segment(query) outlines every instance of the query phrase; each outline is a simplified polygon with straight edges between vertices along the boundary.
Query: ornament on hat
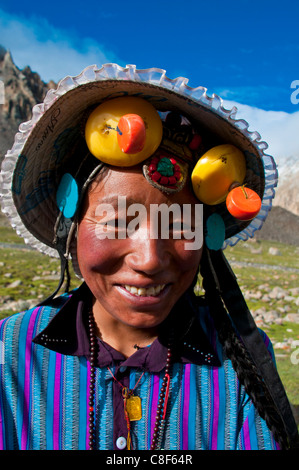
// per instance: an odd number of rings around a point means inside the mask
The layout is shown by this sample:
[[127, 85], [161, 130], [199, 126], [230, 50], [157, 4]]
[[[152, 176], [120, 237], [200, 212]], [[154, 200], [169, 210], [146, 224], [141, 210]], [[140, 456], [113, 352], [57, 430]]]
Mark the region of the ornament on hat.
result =
[[205, 153], [198, 161], [193, 170], [191, 177], [194, 193], [201, 202], [208, 205], [216, 205], [226, 201], [226, 206], [231, 215], [239, 220], [245, 221], [253, 219], [258, 213], [261, 207], [261, 200], [259, 196], [256, 192], [249, 188], [244, 189], [244, 182], [246, 174], [246, 162], [244, 154], [236, 147], [230, 144], [223, 144], [212, 148]]
[[91, 114], [86, 122], [85, 133], [85, 137], [90, 153], [103, 162], [114, 166], [127, 167], [133, 166], [145, 160], [155, 152], [161, 143], [163, 130], [161, 118], [152, 104], [143, 99], [135, 97], [122, 97], [107, 101], [99, 105]]
[[161, 154], [160, 156], [155, 156], [153, 157], [149, 166], [149, 175], [152, 180], [153, 181], [162, 185], [173, 187], [182, 180], [182, 175], [181, 168], [177, 162], [173, 157], [169, 157], [165, 155]]

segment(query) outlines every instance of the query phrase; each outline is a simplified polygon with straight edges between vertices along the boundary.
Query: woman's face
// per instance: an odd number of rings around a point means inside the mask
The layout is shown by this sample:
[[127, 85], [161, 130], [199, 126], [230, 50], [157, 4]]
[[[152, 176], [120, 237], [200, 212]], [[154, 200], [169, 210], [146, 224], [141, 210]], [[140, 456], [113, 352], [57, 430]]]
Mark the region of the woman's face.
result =
[[[192, 240], [187, 240], [182, 236], [176, 239], [172, 232], [173, 223], [177, 222], [177, 215], [170, 218], [166, 228], [169, 229], [169, 236], [157, 238], [157, 231], [151, 220], [155, 207], [160, 204], [175, 205], [192, 204], [193, 209], [197, 201], [188, 187], [173, 195], [166, 195], [148, 183], [139, 168], [135, 167], [127, 170], [113, 169], [98, 183], [93, 183], [86, 197], [83, 209], [83, 213], [78, 229], [77, 247], [79, 266], [84, 279], [95, 297], [94, 307], [98, 314], [136, 328], [155, 328], [166, 318], [177, 301], [191, 284], [197, 272], [201, 256], [201, 249], [186, 249], [187, 245], [191, 246]], [[195, 222], [193, 215], [191, 219], [193, 227]], [[132, 206], [133, 202], [139, 206]]]

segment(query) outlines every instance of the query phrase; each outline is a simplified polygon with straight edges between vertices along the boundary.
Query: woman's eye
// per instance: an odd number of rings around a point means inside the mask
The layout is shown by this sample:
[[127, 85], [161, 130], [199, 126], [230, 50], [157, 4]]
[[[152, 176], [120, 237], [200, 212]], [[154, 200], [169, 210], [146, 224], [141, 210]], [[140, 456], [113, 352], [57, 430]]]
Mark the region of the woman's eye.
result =
[[190, 238], [194, 232], [195, 228], [192, 225], [184, 223], [184, 221], [179, 221], [169, 224], [169, 234], [174, 238], [182, 238], [182, 239], [186, 238], [190, 239]]

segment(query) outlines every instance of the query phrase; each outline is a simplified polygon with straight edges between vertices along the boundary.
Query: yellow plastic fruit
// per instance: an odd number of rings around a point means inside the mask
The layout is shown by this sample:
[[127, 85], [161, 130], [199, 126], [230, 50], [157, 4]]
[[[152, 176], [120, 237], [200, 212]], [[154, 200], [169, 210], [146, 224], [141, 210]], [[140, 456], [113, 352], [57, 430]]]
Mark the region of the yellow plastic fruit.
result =
[[[85, 136], [87, 145], [90, 151], [95, 157], [108, 164], [124, 167], [132, 166], [141, 162], [153, 154], [157, 149], [161, 143], [163, 130], [160, 116], [152, 104], [145, 100], [135, 97], [121, 97], [104, 102], [95, 109], [88, 118], [85, 129]], [[125, 147], [139, 150], [135, 153], [124, 152], [119, 144], [121, 132], [118, 124], [122, 117], [131, 114], [140, 116], [145, 124], [145, 139], [142, 137], [142, 145], [135, 146], [131, 141], [135, 137], [129, 136], [130, 144]], [[132, 132], [129, 128], [128, 132]]]
[[246, 172], [246, 163], [244, 154], [236, 147], [230, 144], [224, 144], [212, 148], [205, 153], [198, 161], [192, 173], [191, 178], [194, 192], [198, 199], [204, 204], [213, 205], [224, 202], [231, 186], [234, 182], [242, 184], [245, 178]]

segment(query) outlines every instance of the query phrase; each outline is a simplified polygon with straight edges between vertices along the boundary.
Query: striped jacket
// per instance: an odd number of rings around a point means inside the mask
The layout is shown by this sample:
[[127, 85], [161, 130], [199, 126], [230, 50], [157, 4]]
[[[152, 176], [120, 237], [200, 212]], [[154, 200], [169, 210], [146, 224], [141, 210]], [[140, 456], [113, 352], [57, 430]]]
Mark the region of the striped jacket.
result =
[[[89, 390], [90, 367], [86, 335], [82, 344], [82, 328], [78, 296], [74, 294], [70, 297], [62, 296], [51, 305], [35, 308], [4, 319], [0, 324], [0, 338], [2, 347], [0, 377], [0, 449], [39, 450], [79, 450], [88, 448]], [[193, 344], [187, 334], [183, 339], [181, 356], [172, 364], [169, 400], [161, 448], [173, 450], [278, 449], [265, 423], [258, 415], [251, 401], [239, 383], [230, 361], [225, 357], [210, 323], [207, 307], [201, 306], [198, 317], [202, 330], [200, 334], [192, 328]], [[131, 436], [133, 449], [145, 450], [150, 448], [164, 367], [159, 365], [159, 359], [164, 354], [163, 346], [156, 340], [146, 351], [136, 352], [136, 357], [143, 357], [143, 367], [138, 366], [133, 357], [126, 360], [105, 346], [99, 359], [109, 364], [110, 372], [103, 362], [96, 369], [95, 406], [96, 437], [99, 449], [117, 449], [116, 439], [123, 434], [124, 428], [119, 415], [117, 392], [118, 385], [110, 373], [125, 380], [129, 388], [133, 388], [142, 374], [136, 390], [142, 404], [142, 419], [132, 422]], [[271, 352], [271, 345], [264, 334], [265, 342]], [[68, 335], [73, 337], [71, 350]], [[69, 327], [64, 323], [67, 317]]]

